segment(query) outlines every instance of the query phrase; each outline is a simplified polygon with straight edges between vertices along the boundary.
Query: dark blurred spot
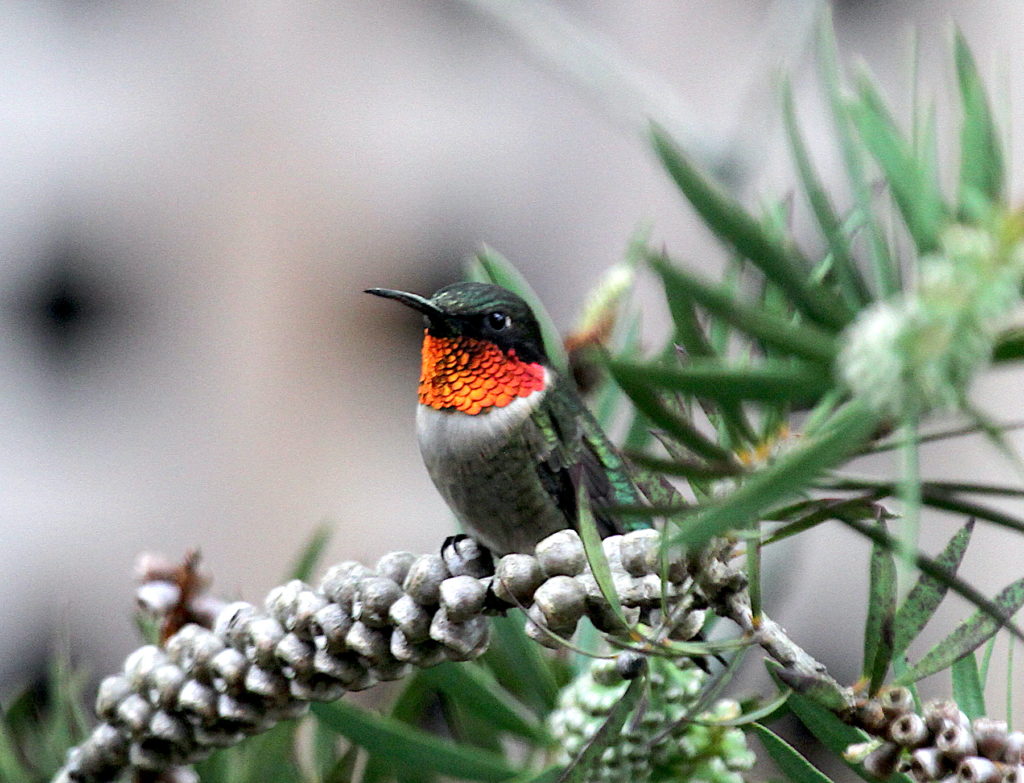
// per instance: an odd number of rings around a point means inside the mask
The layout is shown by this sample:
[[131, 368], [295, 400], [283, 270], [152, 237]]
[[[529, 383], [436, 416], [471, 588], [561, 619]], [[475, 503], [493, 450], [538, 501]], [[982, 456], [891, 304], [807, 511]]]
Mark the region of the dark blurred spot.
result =
[[118, 312], [115, 294], [105, 287], [96, 271], [97, 263], [80, 248], [62, 247], [37, 264], [38, 271], [16, 295], [15, 311], [20, 313], [24, 326], [34, 339], [43, 359], [59, 366], [86, 360], [106, 336]]

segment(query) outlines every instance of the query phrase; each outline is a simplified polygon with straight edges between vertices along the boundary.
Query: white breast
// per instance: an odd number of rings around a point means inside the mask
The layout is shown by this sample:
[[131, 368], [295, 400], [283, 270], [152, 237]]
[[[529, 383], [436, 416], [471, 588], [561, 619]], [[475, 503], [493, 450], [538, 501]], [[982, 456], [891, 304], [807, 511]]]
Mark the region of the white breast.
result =
[[475, 458], [485, 458], [501, 450], [510, 436], [540, 403], [546, 392], [541, 390], [526, 397], [517, 398], [504, 407], [493, 408], [483, 413], [472, 415], [452, 409], [439, 410], [426, 405], [419, 405], [417, 413], [417, 435], [422, 456], [431, 473], [435, 465], [452, 460], [458, 461]]

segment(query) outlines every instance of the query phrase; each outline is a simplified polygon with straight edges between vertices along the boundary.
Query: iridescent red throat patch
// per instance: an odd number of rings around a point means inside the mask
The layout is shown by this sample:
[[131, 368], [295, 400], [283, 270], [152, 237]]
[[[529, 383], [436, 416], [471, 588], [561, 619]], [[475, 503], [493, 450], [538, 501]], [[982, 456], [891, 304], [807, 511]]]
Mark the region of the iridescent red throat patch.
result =
[[422, 368], [419, 386], [419, 402], [437, 409], [454, 409], [470, 414], [477, 414], [490, 408], [506, 406], [517, 398], [527, 396], [544, 388], [544, 369], [541, 364], [524, 362], [512, 351], [507, 354], [491, 342], [465, 337], [434, 337], [427, 332], [422, 347]]

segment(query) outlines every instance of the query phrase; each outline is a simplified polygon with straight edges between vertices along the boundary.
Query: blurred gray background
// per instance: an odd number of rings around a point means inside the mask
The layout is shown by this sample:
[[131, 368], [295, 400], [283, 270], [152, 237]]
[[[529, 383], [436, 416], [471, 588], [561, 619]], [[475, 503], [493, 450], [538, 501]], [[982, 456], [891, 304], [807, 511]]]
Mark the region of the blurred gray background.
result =
[[[793, 191], [795, 184], [779, 121], [777, 75], [792, 73], [805, 129], [822, 170], [841, 180], [811, 61], [815, 2], [753, 0], [523, 3], [435, 1], [175, 4], [49, 1], [0, 5], [0, 561], [0, 693], [38, 672], [60, 628], [67, 628], [76, 656], [97, 674], [112, 670], [134, 645], [132, 563], [142, 549], [177, 555], [199, 545], [220, 595], [257, 601], [278, 581], [314, 526], [329, 520], [338, 529], [327, 556], [370, 562], [391, 549], [433, 550], [450, 530], [449, 516], [421, 466], [413, 430], [420, 325], [410, 314], [359, 293], [375, 284], [427, 293], [459, 277], [461, 261], [485, 241], [517, 263], [567, 329], [597, 274], [621, 258], [629, 238], [641, 224], [685, 261], [714, 272], [724, 257], [662, 174], [642, 139], [643, 113], [656, 103], [707, 165], [723, 167], [747, 204]], [[1017, 136], [1024, 124], [1018, 99], [1024, 8], [1016, 2], [848, 2], [833, 8], [844, 59], [868, 63], [900, 110], [906, 110], [915, 29], [923, 78], [943, 109], [953, 98], [950, 43], [953, 20], [962, 27]], [[781, 550], [775, 570], [775, 614], [843, 679], [857, 676], [867, 546], [834, 525]], [[563, 68], [588, 46], [542, 36], [526, 42], [514, 30], [522, 8], [556, 15], [599, 41], [598, 53], [630, 66], [625, 73], [584, 72], [601, 87], [584, 88]], [[1021, 574], [1024, 561], [1020, 540], [981, 529], [965, 565], [967, 576], [990, 594]], [[924, 468], [935, 476], [1018, 480], [992, 449], [969, 439], [927, 449]], [[1021, 375], [1003, 372], [979, 385], [977, 401], [1000, 416], [1019, 416]], [[661, 305], [649, 281], [640, 287], [651, 341], [660, 340]], [[925, 531], [932, 550], [954, 523], [929, 516]], [[966, 608], [953, 601], [930, 638], [937, 638]], [[796, 228], [808, 224], [798, 199]]]

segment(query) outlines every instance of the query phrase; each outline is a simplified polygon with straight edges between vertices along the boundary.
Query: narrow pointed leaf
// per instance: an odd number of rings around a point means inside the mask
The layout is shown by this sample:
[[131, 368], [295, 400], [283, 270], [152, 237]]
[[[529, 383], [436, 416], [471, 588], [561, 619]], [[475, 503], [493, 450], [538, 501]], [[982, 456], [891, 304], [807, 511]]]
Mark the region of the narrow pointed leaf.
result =
[[1000, 526], [1024, 533], [1024, 520], [995, 508], [961, 498], [949, 493], [924, 486], [922, 490], [922, 500], [924, 504], [936, 509], [955, 512], [987, 521]]
[[778, 241], [754, 218], [702, 174], [659, 126], [652, 124], [652, 140], [656, 151], [673, 180], [716, 235], [750, 261], [767, 277], [783, 289], [796, 307], [812, 320], [830, 330], [840, 330], [850, 321], [851, 313], [836, 300], [829, 298], [824, 289], [813, 285], [808, 277], [809, 263], [794, 246]]
[[696, 276], [673, 264], [664, 255], [651, 255], [648, 260], [661, 277], [670, 300], [691, 298], [711, 313], [765, 344], [781, 351], [810, 361], [830, 364], [834, 361], [837, 350], [835, 338], [829, 333], [810, 324], [794, 324], [790, 319], [776, 315], [765, 309], [741, 302], [734, 291], [702, 281]]
[[[948, 583], [922, 572], [897, 612], [895, 620], [894, 656], [903, 655], [913, 641], [929, 621], [947, 593], [949, 587]], [[935, 564], [951, 575], [955, 576], [968, 546], [975, 522], [972, 518], [952, 537], [946, 547], [935, 559]]]
[[[979, 610], [961, 624], [948, 636], [937, 644], [899, 680], [898, 684], [916, 681], [945, 669], [964, 656], [972, 652], [994, 635], [1003, 626], [1016, 629], [1009, 621], [1024, 603], [1024, 577], [1008, 586], [991, 602], [996, 612]], [[1015, 630], [1015, 635], [1021, 635], [1019, 630]]]
[[322, 776], [323, 783], [354, 783], [359, 750], [358, 746], [352, 745]]
[[615, 381], [632, 401], [640, 413], [652, 424], [663, 429], [681, 444], [698, 456], [719, 462], [730, 462], [734, 459], [731, 454], [704, 435], [691, 423], [670, 409], [660, 398], [658, 394], [642, 377], [628, 370], [620, 374], [615, 371], [615, 362], [610, 368]]
[[715, 361], [693, 361], [679, 368], [653, 364], [615, 360], [608, 364], [614, 378], [622, 385], [654, 387], [673, 392], [721, 401], [751, 400], [776, 403], [784, 401], [814, 401], [831, 388], [833, 383], [830, 373], [819, 366], [780, 360], [767, 360], [751, 366], [733, 366]]
[[[870, 693], [876, 693], [884, 682], [892, 656], [894, 643], [894, 621], [896, 613], [896, 565], [892, 552], [876, 541], [872, 547], [870, 566], [870, 578], [868, 612], [864, 632], [864, 654], [863, 673], [870, 681]], [[878, 520], [879, 530], [885, 531], [884, 521]]]
[[512, 291], [521, 297], [530, 307], [537, 319], [540, 326], [546, 351], [555, 369], [564, 374], [568, 369], [568, 358], [560, 335], [540, 298], [515, 266], [494, 249], [485, 246], [476, 256], [470, 267], [470, 274], [474, 279], [499, 285]]
[[736, 465], [728, 463], [706, 463], [693, 460], [667, 459], [651, 456], [646, 454], [626, 453], [629, 464], [641, 467], [658, 474], [697, 480], [710, 480], [734, 476], [743, 472], [742, 468]]
[[333, 535], [333, 527], [327, 523], [317, 527], [314, 531], [290, 570], [290, 578], [306, 582], [310, 580], [320, 561], [324, 550]]
[[999, 202], [1003, 196], [1004, 187], [1003, 176], [1004, 166], [999, 137], [982, 82], [973, 57], [961, 32], [957, 30], [955, 41], [955, 60], [963, 113], [960, 139], [961, 163], [958, 199], [962, 213], [968, 213], [973, 200], [980, 196], [990, 202]]
[[919, 252], [924, 253], [936, 250], [939, 234], [946, 217], [946, 210], [938, 184], [914, 157], [912, 149], [898, 129], [876, 88], [865, 74], [858, 81], [858, 99], [850, 104], [849, 111], [864, 143], [875, 159], [884, 174], [896, 203]]
[[871, 301], [871, 296], [852, 257], [842, 222], [838, 216], [812, 162], [800, 131], [796, 116], [791, 85], [787, 79], [783, 89], [783, 115], [791, 152], [803, 185], [805, 195], [821, 231], [828, 243], [837, 279], [849, 305], [855, 309]]
[[609, 712], [604, 722], [591, 738], [569, 766], [564, 770], [558, 779], [558, 783], [564, 783], [573, 779], [574, 773], [586, 770], [599, 759], [602, 751], [612, 743], [608, 741], [617, 735], [636, 706], [644, 692], [645, 678], [639, 677], [632, 680], [620, 699]]
[[385, 755], [396, 764], [414, 769], [428, 770], [470, 781], [504, 781], [516, 776], [517, 771], [500, 756], [473, 748], [453, 744], [441, 738], [414, 728], [400, 721], [372, 713], [344, 700], [334, 702], [317, 704], [311, 709], [323, 724], [374, 754]]
[[493, 727], [536, 742], [544, 743], [548, 740], [546, 731], [541, 726], [524, 715], [522, 707], [498, 683], [493, 676], [480, 666], [471, 664], [445, 663], [423, 671], [424, 681], [451, 700], [460, 703], [468, 710], [488, 720]]
[[2, 715], [0, 715], [0, 779], [9, 783], [32, 783], [32, 779], [20, 761], [15, 746], [14, 737], [9, 725]]
[[978, 669], [976, 658], [972, 652], [952, 663], [951, 672], [953, 696], [960, 709], [972, 720], [987, 715], [982, 684]]
[[559, 684], [552, 670], [550, 660], [541, 653], [538, 645], [526, 636], [524, 629], [524, 619], [521, 611], [513, 609], [504, 617], [496, 617], [491, 620], [494, 639], [479, 661], [488, 667], [502, 686], [510, 692], [518, 695], [539, 716], [546, 716], [555, 705], [559, 692]]
[[577, 493], [578, 517], [578, 526], [587, 559], [594, 577], [602, 594], [624, 629], [629, 627], [616, 589], [608, 562], [590, 505], [587, 488], [581, 481]]
[[816, 768], [783, 739], [759, 723], [753, 723], [747, 728], [757, 736], [766, 751], [787, 780], [793, 783], [831, 783], [831, 779]]
[[836, 41], [830, 8], [826, 5], [822, 12], [822, 20], [818, 41], [819, 70], [831, 112], [836, 136], [855, 202], [858, 217], [865, 227], [868, 238], [868, 246], [877, 294], [881, 297], [891, 296], [899, 290], [899, 274], [898, 265], [894, 260], [881, 227], [873, 212], [872, 187], [865, 172], [862, 148], [855, 136], [844, 95]]
[[874, 416], [863, 402], [852, 401], [835, 414], [828, 425], [752, 476], [720, 503], [681, 521], [676, 541], [695, 547], [727, 530], [746, 527], [784, 499], [804, 490], [815, 477], [846, 459], [871, 437], [877, 425]]
[[[967, 582], [949, 573], [947, 569], [937, 564], [935, 560], [918, 551], [914, 555], [914, 563], [918, 569], [946, 584], [948, 588], [968, 601], [979, 609], [978, 615], [989, 618], [989, 622], [999, 626], [1004, 626], [1015, 636], [1024, 640], [1024, 631], [1006, 616], [1005, 609], [995, 601], [987, 597]], [[893, 551], [898, 551], [900, 544], [893, 536], [854, 518], [837, 517], [839, 520], [870, 540], [882, 543]]]

